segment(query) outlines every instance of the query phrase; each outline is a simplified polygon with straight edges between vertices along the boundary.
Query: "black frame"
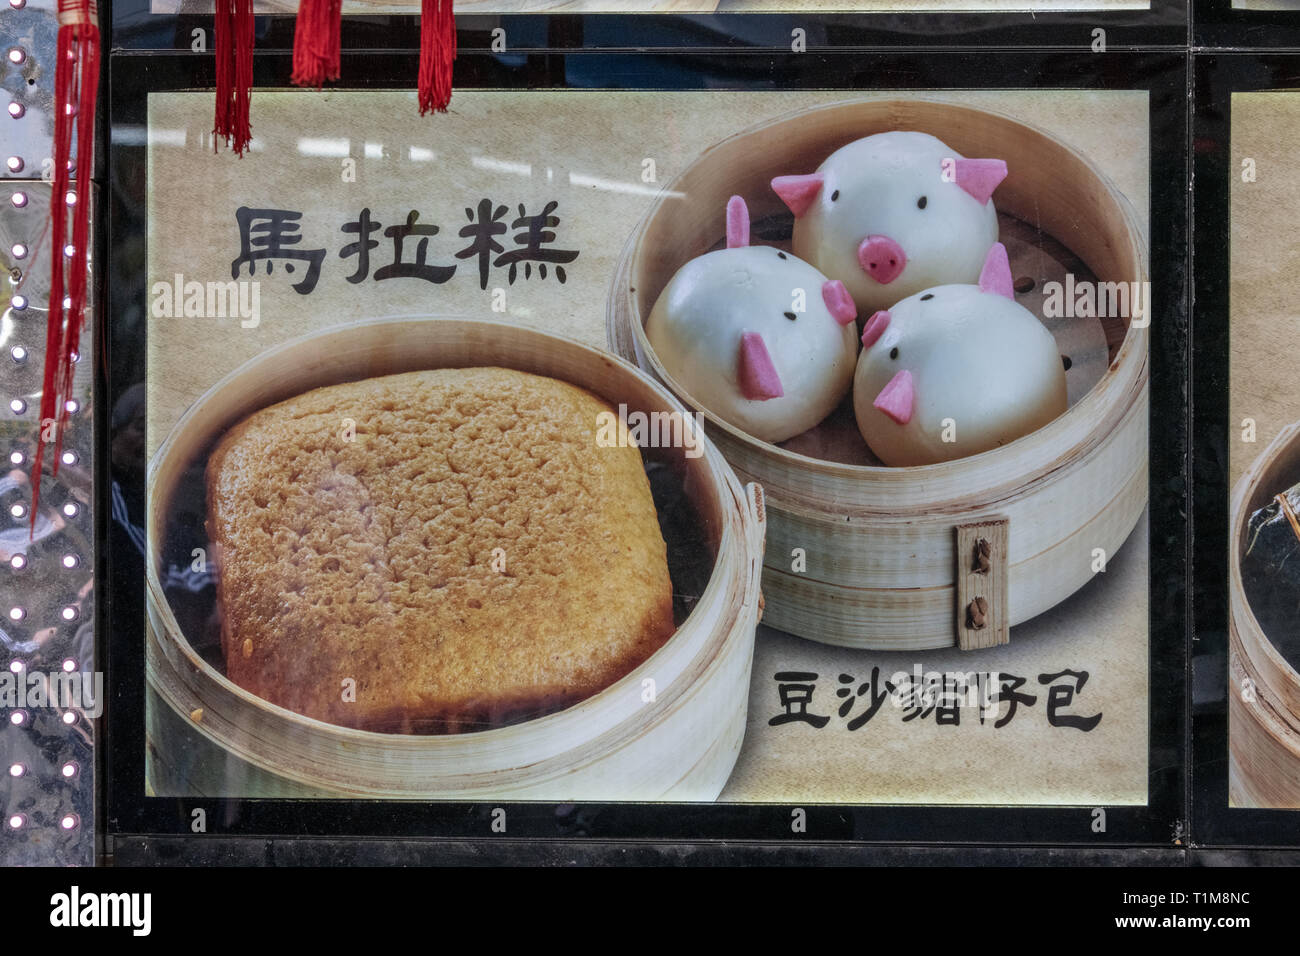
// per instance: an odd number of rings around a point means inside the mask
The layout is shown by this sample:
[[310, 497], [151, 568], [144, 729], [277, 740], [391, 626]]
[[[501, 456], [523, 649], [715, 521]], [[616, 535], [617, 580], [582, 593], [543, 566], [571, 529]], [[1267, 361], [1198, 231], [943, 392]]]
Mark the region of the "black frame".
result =
[[[129, 835], [190, 835], [190, 808], [205, 806], [213, 837], [323, 836], [412, 837], [490, 841], [489, 818], [495, 805], [508, 808], [511, 840], [573, 838], [604, 841], [707, 841], [719, 854], [727, 851], [718, 841], [839, 842], [930, 845], [1029, 844], [1172, 847], [1185, 840], [1185, 683], [1187, 676], [1187, 605], [1188, 353], [1187, 248], [1188, 239], [1186, 53], [1001, 52], [996, 53], [737, 55], [548, 55], [515, 59], [466, 53], [457, 63], [457, 88], [531, 88], [593, 85], [582, 77], [600, 76], [600, 88], [870, 89], [1023, 88], [1029, 76], [1037, 89], [1145, 89], [1150, 93], [1151, 271], [1155, 281], [1151, 367], [1151, 415], [1162, 425], [1150, 447], [1150, 624], [1148, 805], [1106, 808], [1106, 833], [1092, 832], [1093, 807], [1004, 807], [807, 805], [807, 833], [792, 839], [789, 804], [587, 804], [165, 798], [144, 797], [144, 560], [129, 550], [114, 553], [108, 544], [108, 411], [127, 386], [144, 378], [144, 329], [108, 319], [147, 299], [144, 263], [121, 255], [110, 256], [98, 331], [102, 339], [97, 457], [97, 631], [109, 676], [104, 831], [119, 840]], [[122, 127], [144, 125], [147, 91], [212, 88], [211, 57], [153, 54], [112, 57], [107, 230], [115, 248], [131, 230], [144, 229], [144, 148], [117, 136]], [[365, 78], [352, 88], [404, 88], [415, 74], [415, 56], [344, 53], [344, 75]], [[287, 87], [291, 58], [283, 53], [257, 56], [254, 79], [258, 88]]]
[[1300, 47], [1300, 9], [1293, 11], [1268, 11], [1232, 9], [1232, 0], [1194, 0], [1192, 41], [1197, 48], [1220, 49], [1249, 48], [1264, 50]]
[[[1186, 49], [1189, 35], [1188, 0], [1150, 0], [1150, 9], [1028, 13], [959, 12], [869, 13], [558, 14], [457, 15], [460, 50], [489, 52], [494, 28], [505, 28], [511, 52], [576, 51], [626, 52], [683, 50], [725, 52], [761, 49], [789, 50], [793, 28], [805, 29], [809, 52], [856, 48], [985, 48], [993, 46], [1091, 48], [1094, 28], [1104, 29], [1109, 49], [1168, 47]], [[193, 28], [212, 29], [211, 14], [151, 15], [148, 0], [112, 0], [113, 49], [190, 51]], [[348, 15], [343, 18], [341, 37], [343, 50], [399, 51], [419, 48], [419, 17], [412, 15]], [[269, 15], [256, 17], [256, 48], [269, 52], [292, 49], [294, 17]], [[355, 82], [345, 70], [344, 82]]]
[[1233, 808], [1228, 805], [1227, 635], [1228, 615], [1228, 557], [1230, 548], [1229, 421], [1229, 260], [1224, 254], [1224, 224], [1229, 221], [1230, 203], [1229, 185], [1232, 174], [1230, 110], [1232, 92], [1300, 88], [1300, 55], [1257, 56], [1251, 52], [1197, 56], [1195, 67], [1195, 208], [1197, 225], [1193, 242], [1196, 330], [1193, 348], [1194, 386], [1194, 537], [1207, 543], [1194, 549], [1192, 568], [1197, 607], [1192, 617], [1192, 666], [1201, 679], [1191, 685], [1207, 694], [1192, 710], [1192, 821], [1197, 843], [1212, 846], [1300, 847], [1300, 811]]

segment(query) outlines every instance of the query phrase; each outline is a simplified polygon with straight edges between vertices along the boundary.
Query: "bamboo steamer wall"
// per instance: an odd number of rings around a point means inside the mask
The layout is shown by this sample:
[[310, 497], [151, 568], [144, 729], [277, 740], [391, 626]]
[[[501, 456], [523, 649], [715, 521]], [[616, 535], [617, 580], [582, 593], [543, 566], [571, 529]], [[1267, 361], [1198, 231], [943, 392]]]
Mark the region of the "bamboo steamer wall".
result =
[[[706, 441], [702, 455], [690, 459], [682, 447], [658, 452], [681, 473], [684, 490], [704, 527], [714, 562], [707, 585], [689, 616], [662, 648], [624, 678], [584, 702], [542, 718], [481, 732], [441, 736], [386, 734], [354, 730], [310, 719], [269, 703], [236, 686], [193, 649], [163, 591], [158, 573], [169, 508], [188, 467], [224, 429], [253, 411], [318, 386], [414, 369], [493, 365], [533, 372], [572, 382], [632, 411], [685, 411], [669, 393], [633, 367], [602, 351], [540, 332], [496, 323], [447, 319], [406, 319], [352, 324], [284, 344], [263, 354], [219, 382], [189, 409], [157, 452], [148, 473], [148, 722], [152, 785], [160, 795], [204, 793], [243, 796], [337, 796], [466, 799], [710, 800], [717, 797], [730, 774], [743, 738], [756, 622], [765, 516], [761, 488], [742, 488], [717, 450]], [[655, 680], [654, 701], [644, 699], [646, 678]]]
[[[1098, 548], [1108, 557], [1123, 544], [1145, 508], [1147, 497], [1148, 331], [1128, 321], [1101, 382], [1059, 419], [1008, 446], [956, 461], [907, 469], [852, 465], [812, 458], [755, 439], [706, 412], [659, 363], [644, 334], [644, 323], [659, 293], [684, 262], [713, 248], [721, 234], [721, 211], [732, 193], [745, 197], [755, 221], [783, 210], [769, 183], [776, 175], [812, 171], [834, 150], [862, 136], [894, 129], [932, 132], [961, 155], [1005, 157], [1012, 172], [993, 197], [998, 210], [1037, 225], [1081, 258], [1101, 282], [1145, 282], [1145, 237], [1127, 201], [1085, 157], [1048, 135], [1002, 115], [932, 99], [835, 103], [764, 123], [715, 145], [666, 187], [628, 243], [609, 295], [608, 328], [611, 346], [666, 383], [680, 398], [708, 415], [707, 429], [741, 479], [763, 485], [770, 517], [764, 575], [765, 623], [810, 639], [849, 646], [904, 650], [953, 646], [958, 640], [956, 527], [1002, 517], [1010, 524], [1008, 552], [998, 557], [1009, 580], [1006, 625], [1020, 623], [1055, 605], [1092, 579]], [[805, 573], [791, 570], [791, 552], [800, 547], [808, 554]]]
[[1300, 808], [1300, 673], [1286, 661], [1262, 629], [1248, 603], [1241, 572], [1250, 515], [1300, 479], [1300, 422], [1285, 428], [1240, 479], [1232, 494], [1229, 566], [1229, 785], [1232, 804], [1239, 807]]

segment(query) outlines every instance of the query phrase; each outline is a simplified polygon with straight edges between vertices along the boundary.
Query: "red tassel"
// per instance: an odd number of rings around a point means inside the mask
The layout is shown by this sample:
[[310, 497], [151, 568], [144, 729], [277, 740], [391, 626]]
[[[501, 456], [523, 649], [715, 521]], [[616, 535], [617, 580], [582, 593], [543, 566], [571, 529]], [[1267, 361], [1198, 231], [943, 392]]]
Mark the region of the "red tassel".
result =
[[445, 112], [451, 98], [453, 63], [457, 54], [455, 25], [452, 0], [422, 0], [420, 64], [418, 78], [418, 96], [421, 116], [430, 111]]
[[216, 0], [214, 24], [214, 47], [216, 71], [216, 102], [214, 120], [214, 152], [220, 137], [240, 156], [247, 150], [251, 137], [249, 114], [252, 80], [254, 29], [252, 0]]
[[341, 0], [301, 0], [296, 20], [291, 81], [295, 85], [320, 88], [326, 80], [338, 80], [340, 72], [340, 54]]
[[214, 153], [217, 149], [216, 138], [224, 138], [229, 146], [231, 136], [230, 115], [233, 100], [234, 66], [232, 51], [234, 8], [233, 0], [215, 0], [213, 35], [214, 45], [215, 85], [216, 90], [213, 133], [214, 137]]
[[[56, 52], [54, 115], [54, 168], [50, 207], [51, 265], [45, 360], [39, 431], [31, 472], [32, 498], [30, 533], [34, 534], [45, 445], [49, 439], [49, 426], [53, 425], [53, 475], [58, 475], [63, 432], [67, 422], [67, 401], [73, 389], [74, 363], [85, 315], [88, 285], [90, 182], [93, 172], [94, 123], [99, 75], [99, 32], [95, 0], [59, 0]], [[70, 174], [74, 128], [76, 139], [77, 185], [76, 201], [69, 210]], [[69, 215], [72, 221], [71, 236], [72, 256], [65, 256]]]

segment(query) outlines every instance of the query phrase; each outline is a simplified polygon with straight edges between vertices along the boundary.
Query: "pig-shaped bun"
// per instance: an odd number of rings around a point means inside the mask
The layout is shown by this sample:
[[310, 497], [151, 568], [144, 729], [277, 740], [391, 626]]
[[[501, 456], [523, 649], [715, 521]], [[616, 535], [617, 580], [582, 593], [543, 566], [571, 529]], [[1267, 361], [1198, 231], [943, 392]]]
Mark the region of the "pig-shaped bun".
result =
[[872, 135], [852, 142], [831, 154], [813, 174], [776, 177], [771, 185], [795, 215], [792, 251], [830, 277], [844, 282], [863, 316], [932, 286], [951, 283], [975, 283], [988, 248], [998, 239], [997, 214], [990, 196], [1007, 174], [1006, 163], [999, 159], [965, 159], [934, 136], [919, 132], [894, 131]]
[[818, 424], [841, 401], [851, 386], [857, 350], [856, 310], [842, 283], [831, 281], [807, 263], [774, 247], [748, 246], [749, 219], [741, 197], [732, 197], [727, 208], [728, 248], [701, 255], [682, 266], [658, 298], [646, 323], [646, 336], [666, 371], [709, 411], [759, 439], [775, 443], [788, 439]]
[[854, 407], [859, 430], [874, 454], [888, 466], [926, 465], [980, 453], [1009, 443], [1045, 425], [1068, 409], [1064, 364], [1052, 336], [1036, 316], [1015, 302], [1006, 249], [998, 242], [990, 249], [977, 285], [956, 284], [935, 286], [874, 314], [866, 323], [854, 383]]

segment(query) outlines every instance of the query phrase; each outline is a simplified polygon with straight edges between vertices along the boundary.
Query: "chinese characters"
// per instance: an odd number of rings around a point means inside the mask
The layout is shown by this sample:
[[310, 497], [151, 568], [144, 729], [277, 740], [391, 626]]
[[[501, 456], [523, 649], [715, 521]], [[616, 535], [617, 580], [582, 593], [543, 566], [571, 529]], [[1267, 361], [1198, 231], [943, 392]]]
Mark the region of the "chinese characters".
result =
[[[474, 207], [465, 207], [467, 222], [456, 235], [467, 242], [446, 260], [433, 259], [429, 240], [442, 232], [439, 224], [421, 221], [420, 211], [411, 208], [399, 221], [385, 226], [367, 206], [338, 228], [345, 240], [336, 255], [350, 264], [352, 272], [344, 278], [354, 285], [368, 280], [379, 282], [395, 279], [416, 279], [440, 286], [455, 277], [460, 261], [473, 261], [481, 289], [487, 290], [493, 270], [504, 269], [507, 284], [513, 285], [522, 276], [524, 280], [552, 278], [562, 284], [568, 279], [565, 267], [579, 257], [579, 250], [557, 247], [558, 201], [547, 201], [539, 214], [530, 215], [524, 203], [518, 204], [518, 215], [510, 219], [508, 206], [484, 198]], [[269, 277], [278, 267], [291, 276], [302, 270], [306, 271], [291, 287], [302, 296], [314, 292], [327, 258], [327, 248], [305, 248], [301, 211], [241, 206], [235, 213], [241, 251], [231, 264], [231, 278], [238, 278], [244, 268], [252, 278], [261, 264]], [[372, 270], [375, 257], [386, 260]], [[379, 232], [389, 243], [374, 237]]]
[[[965, 674], [900, 672], [883, 681], [878, 666], [873, 666], [869, 678], [860, 682], [854, 675], [839, 673], [834, 696], [840, 701], [835, 716], [845, 721], [844, 728], [852, 733], [878, 716], [887, 699], [901, 714], [902, 723], [932, 719], [936, 725], [961, 725], [963, 710], [969, 710], [968, 719], [1000, 729], [1010, 724], [1019, 712], [1038, 706], [1040, 696], [1023, 690], [1029, 679], [1015, 674], [972, 672]], [[1088, 671], [1065, 670], [1037, 675], [1037, 684], [1047, 688], [1046, 702], [1041, 709], [1050, 726], [1090, 732], [1098, 726], [1104, 714], [1080, 714], [1072, 708], [1090, 678]], [[767, 722], [771, 726], [800, 722], [820, 730], [832, 720], [830, 714], [817, 712], [815, 697], [819, 674], [805, 671], [784, 671], [773, 674], [780, 711]]]

